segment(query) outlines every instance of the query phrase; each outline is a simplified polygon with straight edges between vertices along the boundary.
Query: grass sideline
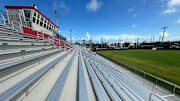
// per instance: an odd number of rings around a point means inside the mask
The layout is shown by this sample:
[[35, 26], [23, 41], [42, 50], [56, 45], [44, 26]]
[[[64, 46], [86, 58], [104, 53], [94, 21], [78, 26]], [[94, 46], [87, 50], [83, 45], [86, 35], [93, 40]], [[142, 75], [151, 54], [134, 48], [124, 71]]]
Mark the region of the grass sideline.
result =
[[[133, 71], [133, 68], [136, 68], [141, 70], [159, 77], [171, 82], [176, 83], [174, 84], [180, 85], [180, 51], [178, 50], [160, 50], [156, 51], [148, 50], [138, 50], [134, 49], [136, 50], [108, 50], [98, 51], [99, 54], [104, 57], [122, 66], [127, 68], [127, 66], [123, 64], [127, 64], [131, 66], [132, 66], [131, 71]], [[174, 88], [170, 86], [159, 81], [158, 84], [172, 91], [173, 89]], [[146, 78], [154, 82], [154, 78], [150, 77], [147, 76]], [[176, 93], [179, 95], [180, 94], [180, 90], [176, 89]], [[140, 72], [135, 72], [138, 74], [142, 76], [144, 75]], [[129, 67], [128, 69], [130, 69]]]

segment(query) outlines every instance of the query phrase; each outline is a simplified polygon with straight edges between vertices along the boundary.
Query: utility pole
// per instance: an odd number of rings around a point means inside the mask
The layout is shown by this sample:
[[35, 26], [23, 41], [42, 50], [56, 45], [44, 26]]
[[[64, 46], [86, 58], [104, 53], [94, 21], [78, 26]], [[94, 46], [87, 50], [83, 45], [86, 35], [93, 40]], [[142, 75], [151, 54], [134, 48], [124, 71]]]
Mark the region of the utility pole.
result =
[[101, 48], [103, 48], [104, 40], [102, 36], [101, 39]]
[[[56, 26], [58, 27], [58, 13], [56, 9], [55, 10], [56, 22]], [[58, 32], [59, 28], [57, 28], [57, 32]]]
[[136, 44], [136, 48], [138, 48], [139, 42], [139, 38], [137, 38], [136, 42], [137, 40]]
[[159, 37], [159, 42], [161, 42], [161, 34]]
[[83, 42], [83, 46], [85, 46], [85, 39], [82, 39]]
[[92, 48], [92, 39], [90, 39], [89, 42], [89, 47]]
[[70, 29], [70, 42], [72, 45], [72, 29]]
[[121, 41], [120, 36], [118, 42], [118, 47], [120, 47]]
[[155, 43], [155, 36], [153, 36], [153, 43]]
[[163, 32], [162, 41], [163, 43], [164, 37], [165, 32], [168, 27], [165, 26], [160, 29], [163, 29]]

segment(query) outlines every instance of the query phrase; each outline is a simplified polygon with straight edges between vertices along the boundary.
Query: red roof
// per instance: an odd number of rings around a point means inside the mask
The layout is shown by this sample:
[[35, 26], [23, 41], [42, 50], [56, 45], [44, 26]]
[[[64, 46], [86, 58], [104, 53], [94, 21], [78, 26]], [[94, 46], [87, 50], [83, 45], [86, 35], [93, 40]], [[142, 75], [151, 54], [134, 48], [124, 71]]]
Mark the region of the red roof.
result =
[[55, 24], [48, 18], [37, 9], [33, 6], [10, 6], [6, 5], [5, 8], [16, 8], [23, 9], [24, 8], [29, 9], [33, 9], [37, 12], [47, 20], [51, 23], [57, 28], [59, 27]]

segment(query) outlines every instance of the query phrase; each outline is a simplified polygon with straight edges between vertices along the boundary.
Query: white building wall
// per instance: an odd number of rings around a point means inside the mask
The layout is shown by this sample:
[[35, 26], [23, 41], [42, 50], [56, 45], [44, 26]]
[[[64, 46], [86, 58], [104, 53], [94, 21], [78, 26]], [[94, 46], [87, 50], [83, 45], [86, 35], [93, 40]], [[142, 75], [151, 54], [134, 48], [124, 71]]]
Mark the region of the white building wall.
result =
[[38, 24], [36, 24], [32, 23], [32, 29], [37, 31], [42, 32], [49, 35], [54, 36], [52, 31], [48, 30], [42, 26], [41, 26]]

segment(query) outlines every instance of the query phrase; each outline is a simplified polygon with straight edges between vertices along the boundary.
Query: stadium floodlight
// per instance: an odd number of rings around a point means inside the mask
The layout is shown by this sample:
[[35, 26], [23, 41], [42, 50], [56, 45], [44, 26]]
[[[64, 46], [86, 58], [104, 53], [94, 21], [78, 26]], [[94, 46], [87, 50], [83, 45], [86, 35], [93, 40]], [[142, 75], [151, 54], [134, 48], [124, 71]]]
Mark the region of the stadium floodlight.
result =
[[165, 26], [160, 29], [163, 29], [162, 41], [163, 43], [164, 37], [165, 32], [168, 27]]

